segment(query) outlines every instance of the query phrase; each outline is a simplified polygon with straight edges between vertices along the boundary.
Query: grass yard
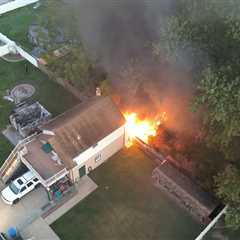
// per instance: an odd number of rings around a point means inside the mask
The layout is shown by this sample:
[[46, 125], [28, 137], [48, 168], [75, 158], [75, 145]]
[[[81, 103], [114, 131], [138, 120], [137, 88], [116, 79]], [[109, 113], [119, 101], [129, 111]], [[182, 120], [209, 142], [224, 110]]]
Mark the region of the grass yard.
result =
[[33, 9], [33, 5], [30, 5], [30, 6], [22, 8], [16, 10], [3, 15], [4, 16], [0, 16], [0, 32], [8, 36], [9, 38], [23, 46], [25, 48], [31, 48], [31, 46], [28, 41], [27, 37], [28, 29], [29, 25], [33, 22], [37, 15], [38, 11]]
[[200, 231], [200, 227], [184, 210], [179, 207], [163, 193], [153, 186], [151, 182], [151, 173], [154, 167], [153, 162], [146, 157], [142, 152], [135, 147], [128, 149], [124, 149], [94, 171], [91, 175], [92, 178], [99, 186], [97, 190], [77, 205], [65, 215], [58, 220], [51, 226], [56, 232], [62, 240], [91, 240], [95, 239], [100, 240], [155, 240], [159, 239], [164, 240], [191, 240], [198, 235]]
[[[0, 130], [3, 130], [6, 126], [8, 122], [8, 117], [13, 107], [13, 105], [2, 99], [7, 89], [11, 89], [18, 84], [23, 83], [27, 83], [31, 84], [36, 88], [36, 92], [34, 98], [39, 101], [55, 116], [70, 108], [77, 103], [77, 100], [69, 93], [59, 85], [48, 79], [48, 77], [30, 64], [25, 61], [17, 63], [9, 63], [0, 59]], [[34, 10], [32, 4], [31, 6], [22, 8], [4, 15], [0, 17], [0, 32], [1, 32], [27, 49], [33, 49], [27, 38], [28, 28], [30, 24], [34, 22], [40, 10]], [[12, 148], [11, 144], [0, 133], [0, 166], [2, 165]], [[26, 72], [26, 66], [28, 66], [28, 72]]]
[[[0, 59], [0, 130], [6, 127], [8, 121], [8, 117], [13, 105], [6, 101], [2, 99], [7, 89], [10, 89], [18, 84], [23, 83], [27, 83], [31, 84], [36, 88], [36, 92], [34, 98], [44, 105], [51, 113], [55, 116], [65, 111], [73, 106], [79, 101], [74, 97], [62, 87], [51, 80], [44, 74], [30, 64], [26, 62], [14, 63], [8, 63]], [[0, 165], [1, 165], [13, 147], [8, 142], [1, 134], [0, 137]], [[25, 68], [28, 64], [28, 73], [26, 73]]]

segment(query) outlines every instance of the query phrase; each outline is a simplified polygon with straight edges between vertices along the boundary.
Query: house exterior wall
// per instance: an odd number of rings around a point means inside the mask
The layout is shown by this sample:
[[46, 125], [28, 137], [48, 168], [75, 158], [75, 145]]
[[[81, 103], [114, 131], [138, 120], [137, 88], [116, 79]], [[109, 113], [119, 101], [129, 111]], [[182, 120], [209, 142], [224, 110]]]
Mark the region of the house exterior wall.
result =
[[87, 174], [92, 170], [93, 170], [100, 165], [117, 152], [124, 147], [125, 141], [125, 126], [123, 126], [118, 129], [100, 141], [94, 146], [93, 146], [82, 153], [78, 156], [73, 159], [77, 164], [75, 168], [71, 170], [71, 174], [74, 181], [76, 181], [80, 178], [79, 173], [79, 169], [83, 167], [84, 165], [86, 168], [86, 174]]
[[74, 184], [74, 182], [78, 182], [80, 178], [79, 171], [79, 167], [77, 166], [75, 167], [69, 171], [69, 177], [72, 183], [73, 182]]

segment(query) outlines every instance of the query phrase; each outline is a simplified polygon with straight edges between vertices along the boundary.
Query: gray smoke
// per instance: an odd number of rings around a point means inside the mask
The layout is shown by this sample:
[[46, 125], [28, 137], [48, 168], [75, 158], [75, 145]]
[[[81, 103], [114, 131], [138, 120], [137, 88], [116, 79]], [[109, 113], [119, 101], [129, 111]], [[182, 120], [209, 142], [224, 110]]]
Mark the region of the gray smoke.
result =
[[[153, 42], [159, 41], [159, 30], [164, 24], [166, 16], [174, 12], [174, 7], [177, 0], [71, 0], [67, 0], [66, 12], [72, 15], [76, 16], [77, 26], [77, 31], [84, 46], [93, 57], [99, 59], [100, 64], [108, 71], [111, 82], [117, 94], [121, 96], [121, 102], [123, 107], [141, 110], [141, 114], [152, 114], [156, 115], [161, 111], [166, 111], [168, 115], [168, 122], [169, 126], [178, 130], [191, 130], [196, 128], [196, 119], [190, 112], [188, 106], [194, 91], [191, 74], [182, 71], [158, 62], [153, 59], [151, 46]], [[191, 63], [191, 59], [186, 58], [185, 64]]]
[[124, 63], [131, 58], [142, 57], [146, 52], [146, 48], [150, 46], [157, 38], [157, 36], [161, 18], [171, 9], [171, 1], [164, 0], [100, 0], [67, 0], [70, 7], [69, 11], [78, 17], [79, 28], [81, 39], [86, 47], [93, 53], [100, 57], [109, 71], [116, 67], [119, 71], [119, 65]]

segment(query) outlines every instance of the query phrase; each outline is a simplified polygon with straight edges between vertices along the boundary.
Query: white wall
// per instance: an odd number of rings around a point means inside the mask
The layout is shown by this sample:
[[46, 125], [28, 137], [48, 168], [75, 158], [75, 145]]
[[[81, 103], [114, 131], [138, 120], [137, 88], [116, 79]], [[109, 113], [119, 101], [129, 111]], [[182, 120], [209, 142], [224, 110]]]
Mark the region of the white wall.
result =
[[[89, 148], [78, 156], [73, 159], [77, 164], [77, 166], [78, 170], [81, 166], [86, 165], [86, 173], [89, 173], [88, 168], [90, 167], [93, 169], [97, 167], [105, 161], [122, 148], [124, 147], [125, 141], [125, 126], [123, 126], [118, 129], [100, 141], [98, 142], [97, 146]], [[95, 157], [99, 155], [100, 153], [101, 155], [101, 159], [97, 162], [95, 161]]]
[[15, 1], [10, 1], [7, 3], [0, 5], [0, 15], [14, 10], [28, 5], [31, 4], [38, 2], [40, 0], [13, 0]]

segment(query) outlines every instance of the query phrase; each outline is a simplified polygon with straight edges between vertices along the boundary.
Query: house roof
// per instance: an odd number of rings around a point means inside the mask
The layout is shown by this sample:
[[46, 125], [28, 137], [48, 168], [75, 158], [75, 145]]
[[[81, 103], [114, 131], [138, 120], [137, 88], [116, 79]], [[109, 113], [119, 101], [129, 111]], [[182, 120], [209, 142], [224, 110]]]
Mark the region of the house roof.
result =
[[[43, 126], [42, 129], [54, 133], [54, 135], [41, 133], [35, 140], [29, 144], [28, 148], [30, 149], [37, 147], [34, 151], [35, 154], [28, 154], [25, 159], [33, 165], [37, 165], [39, 171], [45, 176], [57, 171], [63, 168], [63, 166], [53, 167], [52, 162], [51, 157], [45, 157], [49, 154], [44, 153], [42, 148], [43, 142], [48, 142], [57, 154], [66, 169], [70, 169], [77, 164], [72, 159], [101, 140], [120, 127], [125, 123], [125, 119], [117, 107], [109, 97], [95, 97], [86, 102], [78, 105], [53, 119]], [[48, 169], [50, 164], [52, 172]], [[47, 164], [46, 161], [50, 161], [51, 163]], [[39, 155], [37, 151], [41, 153]], [[45, 156], [43, 161], [43, 157]]]
[[37, 138], [28, 144], [27, 147], [28, 152], [27, 153], [24, 157], [32, 167], [42, 178], [42, 179], [47, 180], [65, 168], [64, 164], [60, 165], [53, 161], [51, 153], [47, 153], [42, 150], [42, 145], [41, 140]]

